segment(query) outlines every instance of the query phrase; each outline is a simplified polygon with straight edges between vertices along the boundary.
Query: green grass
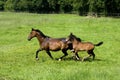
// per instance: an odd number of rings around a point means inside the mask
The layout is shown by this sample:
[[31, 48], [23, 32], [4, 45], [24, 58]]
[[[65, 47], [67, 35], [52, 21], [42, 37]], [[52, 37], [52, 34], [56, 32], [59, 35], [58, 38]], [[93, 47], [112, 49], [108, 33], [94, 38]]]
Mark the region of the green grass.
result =
[[[0, 12], [0, 80], [119, 80], [120, 78], [120, 27], [120, 19], [118, 18], [107, 18], [103, 17], [99, 18], [93, 18], [81, 17], [77, 15], [69, 14], [40, 14], [20, 13]], [[69, 55], [66, 58], [66, 60], [60, 61], [55, 60], [51, 60], [49, 56], [44, 52], [46, 51], [41, 51], [39, 54], [39, 61], [35, 61], [35, 52], [39, 47], [37, 39], [33, 38], [31, 42], [27, 41], [27, 37], [29, 33], [32, 27], [33, 28], [39, 29], [44, 33], [49, 36], [57, 38], [62, 37], [67, 37], [70, 33], [71, 32], [85, 41], [89, 41], [95, 43], [99, 43], [97, 42], [103, 41], [104, 43], [101, 47], [96, 47], [94, 51], [96, 55], [96, 56], [95, 60], [90, 62], [88, 61], [82, 62], [71, 60], [68, 59], [73, 55], [68, 51]], [[58, 52], [51, 52], [54, 58], [58, 58], [64, 54], [60, 51]], [[83, 57], [87, 55], [87, 53], [85, 52], [79, 52], [79, 56]]]

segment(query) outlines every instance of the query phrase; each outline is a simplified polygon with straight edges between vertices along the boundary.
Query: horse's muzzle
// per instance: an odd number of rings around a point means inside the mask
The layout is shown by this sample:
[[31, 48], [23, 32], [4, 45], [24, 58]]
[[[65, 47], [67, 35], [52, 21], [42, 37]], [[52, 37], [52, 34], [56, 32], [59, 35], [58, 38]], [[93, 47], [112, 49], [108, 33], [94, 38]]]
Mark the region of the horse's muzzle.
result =
[[32, 40], [30, 39], [32, 38], [28, 38], [28, 41]]

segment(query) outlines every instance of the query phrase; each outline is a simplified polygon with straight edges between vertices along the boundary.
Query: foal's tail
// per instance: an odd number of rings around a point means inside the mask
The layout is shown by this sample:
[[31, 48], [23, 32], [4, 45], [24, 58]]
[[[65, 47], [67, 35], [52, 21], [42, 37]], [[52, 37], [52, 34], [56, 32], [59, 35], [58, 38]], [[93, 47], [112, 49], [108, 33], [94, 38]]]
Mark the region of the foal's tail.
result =
[[95, 46], [99, 46], [103, 44], [103, 42], [99, 42], [98, 44], [94, 44]]

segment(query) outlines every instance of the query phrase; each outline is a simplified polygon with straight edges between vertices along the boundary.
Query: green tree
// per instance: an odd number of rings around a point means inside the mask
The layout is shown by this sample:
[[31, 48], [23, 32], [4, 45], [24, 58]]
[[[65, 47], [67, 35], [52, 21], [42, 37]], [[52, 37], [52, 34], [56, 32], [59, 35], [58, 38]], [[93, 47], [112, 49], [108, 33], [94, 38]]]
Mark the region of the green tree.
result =
[[60, 6], [60, 10], [65, 13], [67, 13], [72, 12], [73, 8], [73, 1], [71, 0], [60, 0], [59, 2]]
[[49, 4], [49, 8], [50, 12], [52, 12], [59, 13], [60, 11], [60, 5], [59, 0], [48, 0]]
[[115, 13], [115, 15], [118, 13], [120, 13], [120, 0], [110, 0], [112, 1], [108, 0], [0, 0], [0, 11], [4, 10], [11, 11], [26, 11], [36, 13], [58, 13], [60, 12], [69, 13], [73, 11], [77, 13], [78, 11], [79, 15], [85, 15], [89, 13], [94, 13], [98, 14], [102, 13], [106, 15], [109, 15]]
[[74, 0], [73, 5], [75, 11], [78, 11], [79, 15], [84, 15], [89, 11], [89, 7], [88, 0]]
[[14, 0], [7, 0], [4, 7], [6, 11], [14, 11], [14, 3], [13, 5]]
[[31, 12], [44, 13], [48, 13], [49, 11], [49, 4], [47, 0], [31, 0], [30, 2], [29, 0], [28, 7], [28, 11]]
[[20, 0], [17, 4], [16, 6], [18, 7], [14, 9], [16, 9], [16, 11], [28, 11], [28, 3], [30, 3], [26, 0]]
[[[114, 14], [115, 13], [120, 13], [120, 0], [114, 0], [108, 1], [110, 0], [105, 0], [105, 12], [107, 16]], [[115, 15], [113, 15], [113, 16], [114, 16]]]
[[89, 13], [93, 15], [93, 14], [97, 14], [96, 15], [100, 13], [103, 13], [104, 12], [104, 8], [105, 4], [104, 6], [104, 0], [90, 0], [88, 1], [89, 7]]
[[3, 0], [1, 0], [0, 3], [0, 11], [3, 11], [4, 9], [4, 5], [5, 1]]
[[17, 4], [20, 0], [8, 0], [6, 1], [4, 6], [5, 10], [10, 11], [16, 11], [18, 7]]

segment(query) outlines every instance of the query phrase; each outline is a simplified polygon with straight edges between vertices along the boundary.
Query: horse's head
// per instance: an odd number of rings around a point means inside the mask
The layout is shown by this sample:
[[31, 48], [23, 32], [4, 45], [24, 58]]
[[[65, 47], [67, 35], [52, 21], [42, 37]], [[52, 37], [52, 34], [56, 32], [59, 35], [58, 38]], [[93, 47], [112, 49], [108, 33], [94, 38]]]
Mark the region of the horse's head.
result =
[[80, 41], [82, 40], [74, 35], [72, 34], [74, 33], [70, 33], [70, 34], [66, 39], [66, 41], [73, 42], [75, 40], [82, 42]]
[[28, 37], [28, 41], [29, 41], [33, 38], [36, 37], [37, 33], [35, 29], [32, 28], [32, 29]]
[[71, 32], [70, 34], [66, 39], [67, 42], [70, 43], [72, 42], [74, 38], [73, 39], [73, 34]]

